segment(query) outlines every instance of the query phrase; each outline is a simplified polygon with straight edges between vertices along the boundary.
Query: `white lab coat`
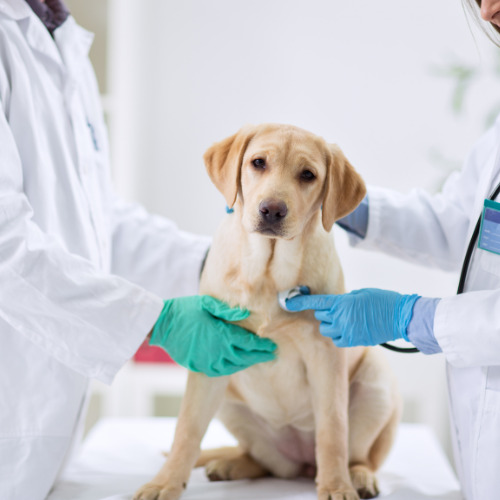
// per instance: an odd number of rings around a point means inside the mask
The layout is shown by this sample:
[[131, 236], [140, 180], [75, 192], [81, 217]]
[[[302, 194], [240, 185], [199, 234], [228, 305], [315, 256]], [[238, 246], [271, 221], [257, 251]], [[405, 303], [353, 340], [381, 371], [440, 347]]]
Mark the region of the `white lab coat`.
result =
[[120, 202], [113, 193], [110, 181], [107, 140], [97, 86], [87, 55], [93, 36], [75, 24], [71, 16], [55, 33], [55, 41], [24, 0], [1, 0], [0, 5], [0, 500], [43, 500], [48, 493], [70, 449], [81, 420], [88, 380], [93, 377], [109, 383], [122, 365], [130, 358], [149, 332], [161, 310], [164, 298], [196, 293], [201, 263], [209, 243], [208, 239], [180, 232], [174, 225], [159, 217], [152, 217], [139, 207]]
[[[469, 500], [482, 500], [498, 498], [500, 494], [500, 255], [476, 248], [469, 268], [464, 295], [442, 298], [437, 308], [434, 323], [435, 336], [446, 358], [455, 458], [465, 498]], [[404, 195], [386, 189], [369, 188], [369, 221], [366, 239], [351, 238], [358, 247], [377, 249], [413, 262], [439, 267], [448, 270], [457, 270], [461, 268], [466, 249], [485, 199], [489, 197], [500, 180], [500, 117], [491, 129], [478, 141], [468, 158], [462, 171], [451, 176], [440, 194], [432, 196], [418, 189]]]

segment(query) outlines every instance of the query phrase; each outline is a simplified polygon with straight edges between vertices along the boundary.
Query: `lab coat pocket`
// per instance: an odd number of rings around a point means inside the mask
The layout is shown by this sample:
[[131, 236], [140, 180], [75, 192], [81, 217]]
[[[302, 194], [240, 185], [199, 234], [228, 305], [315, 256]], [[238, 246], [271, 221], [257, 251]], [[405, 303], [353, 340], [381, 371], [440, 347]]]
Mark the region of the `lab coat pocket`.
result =
[[473, 498], [481, 499], [492, 498], [497, 498], [500, 490], [500, 476], [498, 473], [498, 465], [500, 462], [500, 367], [489, 367], [486, 387], [483, 404], [479, 411], [476, 434], [477, 438], [472, 487], [474, 492]]
[[477, 249], [478, 255], [480, 259], [481, 268], [486, 271], [500, 277], [500, 255], [492, 252], [480, 249]]

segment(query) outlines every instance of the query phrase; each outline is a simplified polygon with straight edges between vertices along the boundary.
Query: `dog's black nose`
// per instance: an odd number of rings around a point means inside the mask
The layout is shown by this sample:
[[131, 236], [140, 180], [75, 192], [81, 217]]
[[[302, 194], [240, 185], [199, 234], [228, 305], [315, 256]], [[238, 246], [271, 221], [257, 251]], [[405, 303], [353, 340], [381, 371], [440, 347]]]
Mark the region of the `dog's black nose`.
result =
[[283, 201], [269, 199], [262, 201], [259, 205], [259, 209], [261, 217], [267, 222], [271, 224], [279, 222], [286, 216], [288, 211], [287, 206]]

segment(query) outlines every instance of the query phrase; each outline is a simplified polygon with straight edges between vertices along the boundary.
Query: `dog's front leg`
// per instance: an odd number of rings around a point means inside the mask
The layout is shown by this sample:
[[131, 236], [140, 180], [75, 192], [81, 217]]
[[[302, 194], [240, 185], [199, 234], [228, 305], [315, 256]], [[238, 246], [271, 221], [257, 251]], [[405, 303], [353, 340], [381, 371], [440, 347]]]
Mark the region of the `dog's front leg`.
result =
[[310, 383], [316, 427], [315, 432], [317, 472], [316, 482], [319, 500], [359, 500], [358, 495], [351, 483], [348, 465], [349, 460], [348, 451], [348, 398], [349, 394], [348, 377], [348, 367], [346, 351], [336, 348], [330, 340], [315, 334], [313, 338], [309, 335], [299, 340], [301, 344], [300, 348], [306, 365], [307, 375]]
[[229, 379], [228, 377], [219, 377], [211, 378], [201, 374], [190, 372], [178, 419], [172, 448], [164, 465], [152, 481], [138, 490], [134, 496], [134, 500], [178, 500], [186, 486], [192, 469], [200, 453], [200, 444], [209, 424], [222, 402]]

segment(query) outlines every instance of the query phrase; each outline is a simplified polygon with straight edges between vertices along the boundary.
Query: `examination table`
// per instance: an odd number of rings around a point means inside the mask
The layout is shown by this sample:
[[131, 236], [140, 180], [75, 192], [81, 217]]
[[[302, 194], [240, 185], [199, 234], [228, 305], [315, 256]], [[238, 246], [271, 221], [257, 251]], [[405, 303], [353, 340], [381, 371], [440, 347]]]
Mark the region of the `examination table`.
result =
[[[135, 490], [153, 477], [165, 460], [161, 452], [169, 449], [173, 439], [176, 419], [171, 418], [104, 418], [92, 429], [83, 444], [81, 452], [70, 464], [47, 500], [130, 500]], [[460, 500], [459, 486], [452, 470], [434, 435], [425, 425], [401, 424], [393, 450], [378, 474], [381, 498], [395, 500]], [[208, 482], [202, 468], [194, 470], [187, 488], [182, 497], [183, 500], [316, 500], [314, 481], [306, 479], [286, 480], [271, 478], [225, 482]], [[203, 449], [233, 444], [234, 440], [219, 421], [212, 421], [202, 444]]]

